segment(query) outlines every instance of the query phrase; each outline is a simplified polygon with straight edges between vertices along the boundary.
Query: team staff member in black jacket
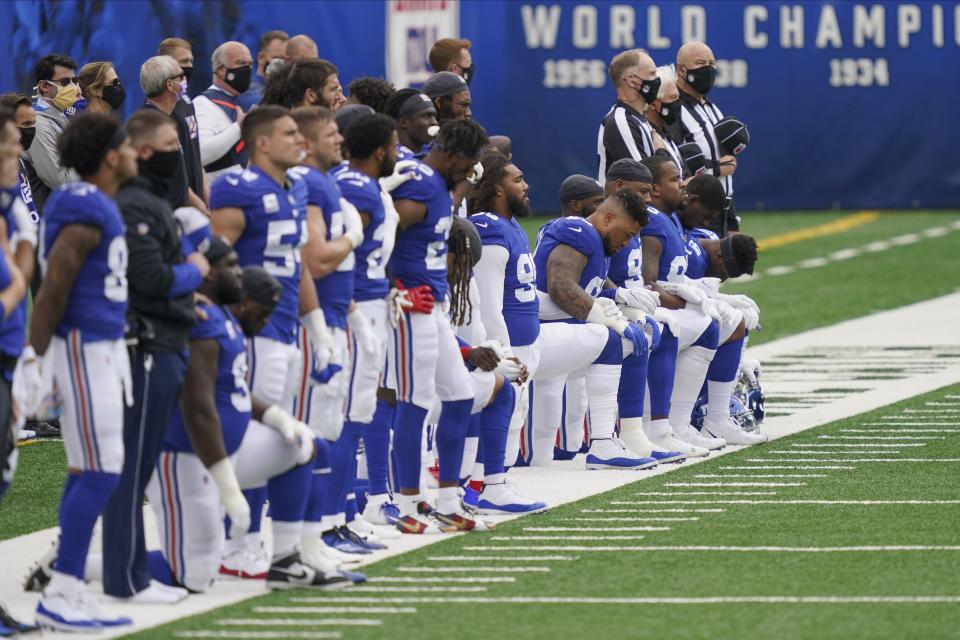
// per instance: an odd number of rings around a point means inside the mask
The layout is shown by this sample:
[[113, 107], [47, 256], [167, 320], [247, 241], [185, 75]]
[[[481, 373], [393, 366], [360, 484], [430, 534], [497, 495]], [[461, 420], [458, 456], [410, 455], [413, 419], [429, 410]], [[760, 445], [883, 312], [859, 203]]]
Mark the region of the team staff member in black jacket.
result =
[[103, 582], [105, 593], [143, 603], [173, 603], [187, 595], [186, 590], [151, 582], [145, 549], [142, 510], [145, 489], [163, 442], [166, 428], [179, 396], [187, 365], [189, 329], [196, 323], [193, 294], [210, 268], [204, 256], [194, 252], [184, 260], [181, 242], [166, 191], [181, 160], [176, 123], [167, 115], [155, 109], [143, 109], [135, 113], [124, 127], [138, 154], [139, 176], [121, 187], [116, 198], [125, 222], [129, 261], [126, 272], [129, 284], [129, 330], [138, 341], [130, 356], [135, 403], [124, 411], [125, 458], [120, 481], [103, 514], [103, 541], [104, 549]]

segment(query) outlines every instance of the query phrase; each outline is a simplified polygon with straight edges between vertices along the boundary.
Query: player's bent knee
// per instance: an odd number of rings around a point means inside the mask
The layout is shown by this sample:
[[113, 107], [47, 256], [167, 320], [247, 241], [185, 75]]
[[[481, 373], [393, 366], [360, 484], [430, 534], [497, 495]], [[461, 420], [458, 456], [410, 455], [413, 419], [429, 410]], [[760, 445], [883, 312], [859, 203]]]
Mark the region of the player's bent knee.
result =
[[697, 346], [709, 349], [714, 350], [719, 346], [720, 327], [717, 321], [711, 319], [709, 325], [691, 346]]

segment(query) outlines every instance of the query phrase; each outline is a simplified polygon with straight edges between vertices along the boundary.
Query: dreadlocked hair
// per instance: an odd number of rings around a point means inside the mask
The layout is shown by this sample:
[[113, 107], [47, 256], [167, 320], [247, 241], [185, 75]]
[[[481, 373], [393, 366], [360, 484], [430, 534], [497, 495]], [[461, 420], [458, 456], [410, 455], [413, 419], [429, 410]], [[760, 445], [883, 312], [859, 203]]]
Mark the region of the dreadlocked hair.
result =
[[469, 286], [473, 265], [473, 257], [465, 227], [456, 223], [463, 218], [455, 216], [448, 239], [448, 251], [452, 258], [448, 270], [447, 277], [450, 293], [450, 309], [451, 321], [454, 326], [465, 326], [470, 324], [472, 320], [472, 306], [469, 294]]
[[504, 176], [506, 167], [511, 163], [499, 150], [487, 151], [480, 160], [484, 170], [481, 180], [475, 185], [471, 186], [466, 196], [468, 213], [472, 214], [492, 211], [497, 188]]
[[439, 149], [448, 153], [470, 158], [478, 158], [489, 141], [485, 129], [479, 124], [472, 120], [450, 120], [442, 123], [435, 140], [435, 146]]

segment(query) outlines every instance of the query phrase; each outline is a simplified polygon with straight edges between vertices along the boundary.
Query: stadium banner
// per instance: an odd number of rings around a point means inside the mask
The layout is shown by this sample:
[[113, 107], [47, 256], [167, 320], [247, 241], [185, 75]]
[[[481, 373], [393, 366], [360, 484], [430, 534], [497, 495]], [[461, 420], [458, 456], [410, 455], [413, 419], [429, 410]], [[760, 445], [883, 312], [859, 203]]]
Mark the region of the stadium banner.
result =
[[143, 102], [137, 82], [140, 66], [162, 38], [176, 35], [192, 41], [197, 64], [190, 90], [194, 95], [210, 84], [209, 56], [219, 43], [232, 38], [247, 43], [255, 57], [259, 35], [270, 28], [308, 34], [318, 42], [321, 56], [336, 62], [343, 84], [360, 75], [388, 76], [400, 85], [423, 79], [427, 72], [426, 53], [436, 38], [455, 34], [471, 40], [476, 73], [471, 86], [474, 116], [492, 133], [512, 136], [514, 157], [527, 176], [535, 210], [556, 212], [558, 184], [570, 173], [597, 173], [596, 141], [599, 122], [616, 97], [605, 70], [611, 57], [625, 48], [645, 47], [658, 64], [672, 63], [681, 43], [701, 38], [711, 45], [718, 61], [718, 81], [710, 96], [725, 114], [740, 117], [750, 129], [751, 143], [738, 158], [735, 187], [738, 210], [764, 209], [957, 207], [960, 203], [960, 131], [954, 111], [960, 99], [956, 68], [960, 58], [960, 2], [883, 2], [702, 0], [698, 2], [529, 2], [521, 0], [377, 0], [334, 2], [223, 0], [192, 2], [16, 0], [5, 4], [8, 18], [0, 28], [0, 89], [30, 92], [35, 61], [50, 51], [67, 53], [82, 63], [112, 59], [127, 90], [126, 115]]

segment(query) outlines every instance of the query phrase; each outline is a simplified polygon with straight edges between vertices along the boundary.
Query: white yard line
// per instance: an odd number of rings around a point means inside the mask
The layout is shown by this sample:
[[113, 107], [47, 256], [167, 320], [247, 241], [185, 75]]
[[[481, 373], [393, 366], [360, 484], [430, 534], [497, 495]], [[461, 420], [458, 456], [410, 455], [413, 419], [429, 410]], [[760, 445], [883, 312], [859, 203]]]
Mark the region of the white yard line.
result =
[[526, 532], [611, 532], [670, 531], [671, 527], [654, 527], [646, 526], [624, 527], [609, 527], [605, 526], [595, 527], [559, 527], [554, 526], [550, 527], [523, 527], [522, 530]]
[[830, 476], [827, 474], [695, 474], [694, 478], [729, 478], [752, 479], [784, 479], [799, 478], [803, 479], [816, 478], [824, 478]]
[[[666, 509], [648, 509], [644, 510], [644, 514], [651, 513], [722, 513], [726, 509], [719, 508], [701, 509], [679, 508], [670, 508]], [[581, 509], [581, 513], [632, 513], [636, 510], [630, 509]], [[675, 495], [690, 495], [688, 494], [676, 493]]]
[[173, 633], [174, 638], [214, 638], [230, 640], [261, 640], [284, 639], [288, 640], [301, 639], [311, 640], [316, 639], [333, 639], [342, 638], [342, 634], [338, 632], [300, 631], [239, 631], [217, 630], [195, 630], [191, 631], [178, 631]]
[[942, 436], [884, 436], [868, 435], [858, 436], [836, 435], [821, 435], [817, 438], [824, 439], [849, 440], [892, 440], [896, 441], [903, 440], [914, 440], [925, 441], [946, 439]]
[[[950, 428], [901, 428], [897, 429], [844, 429], [841, 433], [959, 433], [960, 429]], [[939, 423], [917, 423], [920, 424], [931, 425], [935, 426]], [[891, 426], [885, 424], [882, 426]]]
[[411, 583], [415, 584], [436, 583], [514, 583], [517, 579], [511, 576], [499, 577], [428, 577], [418, 576], [416, 577], [372, 577], [368, 578], [368, 584], [387, 583]]
[[733, 500], [699, 499], [694, 500], [646, 501], [617, 501], [612, 503], [625, 505], [664, 504], [740, 504], [755, 505], [759, 504], [776, 505], [949, 505], [960, 504], [960, 500], [820, 500], [816, 499], [776, 500]]
[[[808, 459], [807, 462], [828, 462], [851, 463], [879, 462], [882, 463], [935, 463], [940, 462], [953, 463], [960, 462], [960, 458], [861, 458], [857, 459]], [[748, 461], [762, 462], [767, 463], [772, 461], [768, 459], [748, 459]]]
[[658, 517], [637, 516], [633, 517], [605, 517], [583, 518], [560, 518], [559, 521], [596, 522], [675, 522], [698, 521], [701, 517]]
[[885, 443], [869, 442], [867, 443], [795, 443], [790, 446], [797, 448], [837, 448], [841, 447], [852, 448], [861, 448], [878, 447], [882, 448], [909, 447], [919, 447], [926, 446], [925, 443]]
[[440, 586], [373, 586], [359, 585], [351, 588], [351, 591], [358, 592], [369, 592], [373, 593], [378, 592], [441, 592], [485, 592], [488, 588], [485, 586], [452, 586], [448, 585]]
[[675, 483], [664, 483], [664, 486], [677, 487], [677, 488], [686, 487], [698, 488], [715, 487], [764, 487], [769, 488], [798, 487], [807, 485], [803, 482], [795, 483], [769, 482], [677, 482]]
[[383, 624], [383, 620], [377, 619], [350, 618], [228, 618], [215, 620], [214, 624], [224, 626], [344, 626], [379, 626]]
[[755, 492], [737, 492], [715, 491], [674, 491], [670, 492], [636, 492], [635, 495], [648, 496], [659, 496], [663, 497], [684, 496], [690, 496], [692, 495], [701, 496], [772, 496], [777, 494], [773, 491]]
[[550, 567], [506, 567], [484, 566], [442, 567], [418, 567], [404, 566], [396, 569], [401, 572], [422, 573], [467, 573], [482, 572], [505, 573], [517, 573], [530, 572], [539, 573], [550, 572]]
[[960, 596], [955, 595], [883, 596], [724, 596], [702, 597], [595, 597], [588, 596], [552, 597], [420, 598], [397, 598], [383, 599], [340, 597], [336, 600], [348, 602], [380, 602], [387, 601], [396, 603], [425, 604], [550, 604], [628, 605], [632, 604], [645, 605], [656, 604], [679, 605], [730, 604], [748, 603], [769, 604], [953, 604], [960, 603]]
[[[598, 535], [588, 536], [560, 535], [553, 536], [545, 535], [511, 536], [500, 536], [494, 535], [487, 538], [492, 541], [514, 541], [518, 542], [537, 541], [555, 542], [568, 541], [593, 541], [636, 540], [646, 539], [646, 536], [640, 535]], [[668, 531], [671, 528], [663, 528]]]
[[351, 606], [347, 607], [339, 606], [323, 606], [301, 607], [275, 606], [256, 606], [252, 608], [254, 613], [292, 613], [329, 614], [333, 613], [346, 614], [416, 614], [418, 610], [414, 607], [361, 607]]
[[855, 466], [832, 465], [795, 465], [791, 466], [779, 465], [772, 465], [762, 466], [754, 465], [752, 466], [720, 466], [719, 469], [726, 470], [848, 470], [855, 469]]
[[[554, 561], [574, 561], [579, 559], [579, 556], [548, 555], [546, 556], [488, 556], [484, 557], [438, 556], [431, 556], [427, 558], [428, 561], [445, 562], [484, 562], [488, 561], [492, 562], [499, 561], [512, 562], [531, 561], [535, 562]], [[516, 578], [510, 578], [512, 581]]]
[[892, 455], [899, 453], [900, 449], [892, 450], [869, 450], [867, 451], [860, 449], [828, 450], [816, 449], [792, 449], [788, 450], [770, 450], [765, 452], [769, 455], [773, 455], [799, 457], [811, 455]]
[[[794, 410], [787, 416], [769, 416], [762, 427], [772, 440], [855, 415], [960, 381], [960, 360], [931, 358], [927, 353], [902, 350], [928, 346], [960, 347], [960, 293], [951, 295], [803, 333], [748, 349], [748, 355], [775, 366], [777, 359], [818, 350], [835, 348], [840, 356], [852, 360], [864, 357], [888, 359], [890, 365], [912, 372], [907, 377], [867, 380], [833, 380], [829, 375], [770, 377], [764, 388], [771, 398], [782, 392], [815, 391], [821, 387], [832, 386], [859, 390], [835, 395], [817, 394], [823, 402]], [[582, 456], [575, 460], [545, 468], [515, 469], [510, 474], [526, 494], [545, 500], [553, 507], [700, 462], [687, 461], [681, 465], [663, 465], [642, 474], [584, 470]], [[100, 638], [114, 637], [231, 604], [265, 593], [263, 586], [219, 581], [208, 593], [193, 595], [173, 608], [110, 603], [111, 610], [130, 616], [138, 623], [134, 628], [101, 632]], [[0, 599], [17, 618], [31, 619], [38, 595], [22, 593], [19, 583], [33, 561], [43, 553], [57, 534], [56, 527], [0, 542], [0, 553], [4, 566], [4, 578], [0, 580]], [[365, 556], [363, 563], [371, 563], [443, 540], [448, 536], [407, 536], [390, 542], [390, 549]], [[832, 452], [847, 459], [832, 459], [822, 450], [808, 459], [788, 461], [794, 464], [818, 462], [833, 464], [876, 461], [905, 462], [909, 459], [894, 460], [886, 450], [884, 459], [870, 458], [865, 451]], [[960, 417], [941, 413], [947, 421], [937, 420], [933, 414], [908, 413], [918, 426], [957, 428]], [[148, 548], [159, 548], [159, 539], [151, 508], [144, 511]], [[664, 500], [649, 500], [647, 513], [668, 513]], [[476, 573], [479, 568], [461, 558], [461, 571]], [[890, 332], [890, 326], [910, 326], [910, 332]], [[914, 458], [915, 461], [956, 462], [950, 459]], [[549, 567], [515, 567], [522, 570], [549, 570]], [[777, 461], [766, 458], [759, 461], [769, 466]], [[719, 456], [740, 449], [730, 446]], [[883, 351], [884, 346], [898, 347], [897, 351]], [[59, 634], [47, 634], [48, 638], [67, 637]], [[917, 362], [924, 366], [919, 371], [912, 368]], [[533, 550], [538, 553], [549, 550], [539, 546]], [[269, 541], [269, 520], [264, 527]], [[809, 384], [800, 382], [800, 378], [809, 378]], [[93, 547], [98, 549], [99, 539], [95, 539]], [[890, 428], [904, 426], [893, 422]], [[497, 571], [505, 567], [486, 567]]]
[[541, 547], [513, 546], [465, 546], [464, 550], [491, 551], [528, 550], [541, 548], [545, 550], [568, 550], [582, 552], [661, 552], [665, 553], [682, 552], [707, 552], [711, 553], [722, 552], [745, 553], [765, 552], [784, 553], [841, 553], [856, 552], [860, 553], [883, 552], [960, 552], [960, 546], [860, 546], [838, 547], [796, 547], [774, 546], [625, 546], [581, 546], [559, 547], [545, 546]]

